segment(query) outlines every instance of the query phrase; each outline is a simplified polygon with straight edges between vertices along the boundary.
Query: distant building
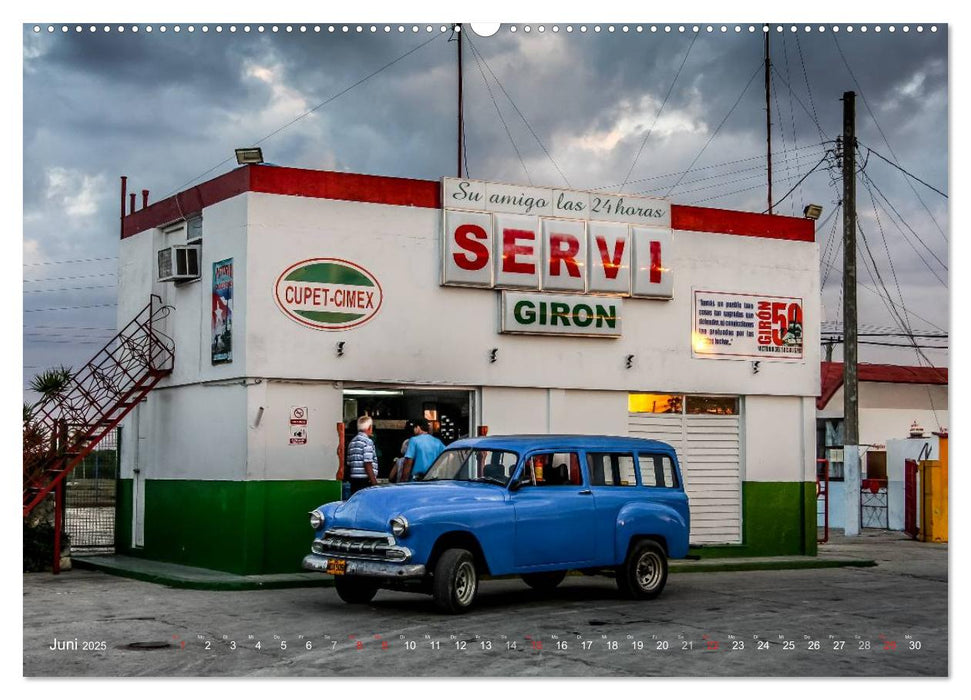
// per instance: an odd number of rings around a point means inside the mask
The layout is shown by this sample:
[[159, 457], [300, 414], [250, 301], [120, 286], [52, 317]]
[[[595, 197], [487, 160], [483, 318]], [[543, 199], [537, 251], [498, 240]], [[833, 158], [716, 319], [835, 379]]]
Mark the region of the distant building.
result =
[[[870, 481], [863, 489], [863, 527], [890, 527], [895, 520], [894, 513], [903, 506], [894, 502], [893, 488], [887, 489], [888, 476], [903, 472], [903, 464], [888, 465], [887, 443], [909, 439], [914, 424], [921, 428], [924, 435], [913, 456], [917, 457], [926, 442], [927, 458], [935, 458], [937, 454], [937, 441], [932, 434], [948, 426], [948, 369], [860, 363], [858, 371], [859, 393], [859, 441], [861, 448], [861, 477]], [[844, 527], [843, 454], [844, 397], [843, 382], [843, 363], [823, 362], [821, 366], [821, 390], [817, 402], [817, 457], [829, 459], [830, 497], [830, 527]]]

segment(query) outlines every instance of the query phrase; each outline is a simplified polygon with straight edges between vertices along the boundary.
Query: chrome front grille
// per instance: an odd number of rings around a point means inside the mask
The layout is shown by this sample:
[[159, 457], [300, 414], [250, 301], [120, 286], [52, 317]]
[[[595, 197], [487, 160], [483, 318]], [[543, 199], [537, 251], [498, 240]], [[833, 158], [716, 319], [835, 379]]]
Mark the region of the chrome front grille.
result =
[[371, 531], [335, 529], [325, 532], [322, 539], [315, 540], [312, 549], [316, 554], [388, 561], [407, 561], [411, 554], [409, 550], [397, 546], [393, 535]]

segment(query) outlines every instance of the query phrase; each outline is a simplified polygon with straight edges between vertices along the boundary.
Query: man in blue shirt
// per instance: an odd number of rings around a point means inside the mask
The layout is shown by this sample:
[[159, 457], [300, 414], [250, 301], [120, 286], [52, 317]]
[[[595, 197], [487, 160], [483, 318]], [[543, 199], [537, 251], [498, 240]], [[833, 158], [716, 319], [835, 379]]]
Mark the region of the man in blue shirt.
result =
[[438, 456], [444, 451], [445, 447], [441, 441], [428, 432], [430, 427], [427, 419], [421, 418], [412, 421], [415, 436], [410, 438], [407, 450], [402, 465], [404, 477], [400, 480], [404, 481], [421, 479]]

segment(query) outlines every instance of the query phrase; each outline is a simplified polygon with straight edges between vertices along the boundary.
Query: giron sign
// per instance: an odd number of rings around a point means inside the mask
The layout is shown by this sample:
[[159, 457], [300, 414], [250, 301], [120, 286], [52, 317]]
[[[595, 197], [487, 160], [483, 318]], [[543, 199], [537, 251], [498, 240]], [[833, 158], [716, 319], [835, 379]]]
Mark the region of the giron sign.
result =
[[502, 308], [501, 333], [511, 333], [609, 337], [619, 337], [621, 333], [621, 299], [614, 297], [564, 294], [537, 294], [503, 291], [501, 302]]
[[278, 277], [274, 291], [275, 300], [280, 309], [293, 320], [305, 326], [319, 330], [338, 331], [355, 327], [367, 322], [377, 314], [383, 301], [382, 289], [377, 279], [366, 269], [352, 262], [335, 258], [312, 258], [291, 265]]

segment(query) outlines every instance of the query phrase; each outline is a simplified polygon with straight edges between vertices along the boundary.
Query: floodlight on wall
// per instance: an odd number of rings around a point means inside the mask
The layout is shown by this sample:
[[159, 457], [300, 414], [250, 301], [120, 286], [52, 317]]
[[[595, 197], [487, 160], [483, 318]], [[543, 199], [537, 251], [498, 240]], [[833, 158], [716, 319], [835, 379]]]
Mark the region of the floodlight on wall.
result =
[[804, 209], [803, 213], [805, 218], [813, 220], [818, 220], [823, 210], [822, 206], [813, 204], [808, 204]]
[[261, 147], [252, 147], [248, 148], [239, 148], [235, 149], [237, 163], [241, 165], [256, 164], [260, 164], [264, 163], [262, 151]]

